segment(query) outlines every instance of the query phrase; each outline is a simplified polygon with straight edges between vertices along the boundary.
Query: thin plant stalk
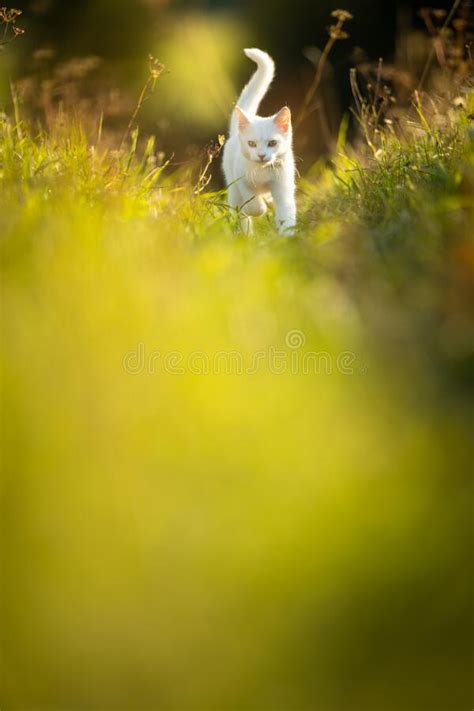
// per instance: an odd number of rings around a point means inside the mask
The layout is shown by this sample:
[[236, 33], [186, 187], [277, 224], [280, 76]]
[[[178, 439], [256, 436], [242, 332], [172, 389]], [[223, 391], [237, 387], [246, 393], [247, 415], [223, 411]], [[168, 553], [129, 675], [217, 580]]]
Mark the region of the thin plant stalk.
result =
[[153, 94], [155, 89], [156, 81], [165, 70], [165, 66], [158, 61], [158, 60], [151, 55], [149, 57], [149, 75], [142, 89], [136, 106], [128, 124], [120, 145], [120, 149], [122, 150], [131, 133], [138, 116], [143, 106], [146, 102]]
[[209, 171], [213, 162], [221, 152], [225, 142], [225, 136], [220, 134], [219, 134], [217, 142], [213, 142], [206, 148], [207, 159], [204, 165], [201, 169], [195, 186], [193, 192], [196, 195], [201, 194], [209, 184], [212, 178], [212, 176]]
[[[417, 88], [417, 92], [421, 92], [423, 88], [431, 68], [434, 59], [436, 54], [436, 45], [434, 41], [433, 43], [428, 57], [421, 77]], [[451, 9], [445, 20], [445, 21], [440, 31], [439, 36], [441, 36], [443, 31], [447, 28], [455, 16], [458, 9], [461, 4], [462, 0], [455, 0]]]
[[337, 24], [329, 28], [329, 37], [319, 60], [313, 80], [304, 98], [302, 107], [294, 123], [295, 128], [301, 125], [304, 121], [312, 112], [310, 108], [320, 86], [328, 59], [334, 46], [338, 40], [344, 39], [349, 36], [343, 31], [343, 27], [346, 21], [352, 19], [352, 15], [346, 11], [342, 10], [335, 10], [332, 14], [337, 20]]

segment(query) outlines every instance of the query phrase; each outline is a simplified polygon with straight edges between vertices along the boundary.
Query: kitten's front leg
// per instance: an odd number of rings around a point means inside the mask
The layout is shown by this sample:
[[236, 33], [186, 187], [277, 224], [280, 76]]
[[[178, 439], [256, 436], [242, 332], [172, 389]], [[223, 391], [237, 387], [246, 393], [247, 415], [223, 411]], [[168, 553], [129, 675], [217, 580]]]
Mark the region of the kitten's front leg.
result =
[[241, 219], [240, 217], [242, 231], [247, 235], [251, 235], [253, 232], [253, 222], [252, 217], [258, 217], [264, 214], [267, 210], [267, 206], [263, 198], [241, 187], [242, 202], [241, 209]]
[[275, 204], [276, 226], [280, 234], [291, 234], [296, 225], [296, 211], [295, 186], [290, 184], [276, 185], [272, 191], [272, 196]]

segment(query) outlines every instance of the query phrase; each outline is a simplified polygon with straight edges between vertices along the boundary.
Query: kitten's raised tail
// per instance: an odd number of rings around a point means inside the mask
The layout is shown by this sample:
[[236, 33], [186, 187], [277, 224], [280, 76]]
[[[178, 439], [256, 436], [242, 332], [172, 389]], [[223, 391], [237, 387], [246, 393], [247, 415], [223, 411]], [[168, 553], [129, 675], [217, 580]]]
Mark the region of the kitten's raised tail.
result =
[[[256, 48], [244, 49], [244, 54], [257, 64], [257, 69], [243, 90], [236, 105], [250, 115], [255, 115], [261, 102], [267, 91], [273, 79], [275, 71], [274, 63], [271, 57], [265, 52]], [[231, 121], [231, 134], [237, 129], [238, 121], [234, 110]]]

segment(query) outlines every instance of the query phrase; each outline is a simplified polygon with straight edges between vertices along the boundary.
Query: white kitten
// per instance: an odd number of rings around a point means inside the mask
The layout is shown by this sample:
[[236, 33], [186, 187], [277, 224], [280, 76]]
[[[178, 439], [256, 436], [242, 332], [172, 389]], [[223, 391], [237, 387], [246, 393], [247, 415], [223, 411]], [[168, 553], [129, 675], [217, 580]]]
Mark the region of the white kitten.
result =
[[230, 135], [224, 147], [223, 167], [228, 188], [228, 198], [230, 205], [240, 209], [242, 227], [247, 234], [251, 231], [251, 216], [260, 216], [266, 212], [268, 203], [273, 199], [278, 230], [283, 233], [294, 228], [296, 221], [295, 188], [295, 167], [292, 149], [292, 130], [290, 109], [286, 106], [273, 116], [266, 118], [256, 115], [258, 108], [272, 81], [274, 74], [274, 62], [268, 54], [258, 49], [244, 49], [245, 54], [257, 64], [257, 70], [242, 92], [232, 115], [230, 127]]

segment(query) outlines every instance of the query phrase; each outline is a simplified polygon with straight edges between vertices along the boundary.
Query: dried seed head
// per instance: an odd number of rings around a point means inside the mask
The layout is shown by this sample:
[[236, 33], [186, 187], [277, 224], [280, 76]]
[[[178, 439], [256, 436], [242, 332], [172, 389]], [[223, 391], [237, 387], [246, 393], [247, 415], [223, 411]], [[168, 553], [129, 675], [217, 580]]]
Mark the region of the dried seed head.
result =
[[342, 30], [341, 30], [340, 26], [335, 25], [328, 27], [328, 32], [331, 38], [337, 40], [342, 40], [347, 39], [351, 36], [346, 32]]
[[11, 23], [15, 23], [17, 18], [22, 14], [21, 10], [14, 8], [0, 7], [0, 20], [7, 24]]
[[336, 18], [337, 19], [341, 22], [345, 22], [353, 19], [353, 15], [349, 12], [347, 10], [339, 9], [335, 9], [331, 14], [331, 16]]
[[149, 68], [150, 76], [155, 80], [159, 78], [161, 74], [165, 71], [166, 67], [156, 58], [150, 54], [149, 57]]
[[4, 25], [0, 42], [0, 49], [3, 50], [3, 46], [12, 41], [19, 36], [24, 34], [24, 30], [16, 26], [16, 21], [19, 16], [22, 15], [22, 11], [14, 8], [0, 7], [0, 24]]

